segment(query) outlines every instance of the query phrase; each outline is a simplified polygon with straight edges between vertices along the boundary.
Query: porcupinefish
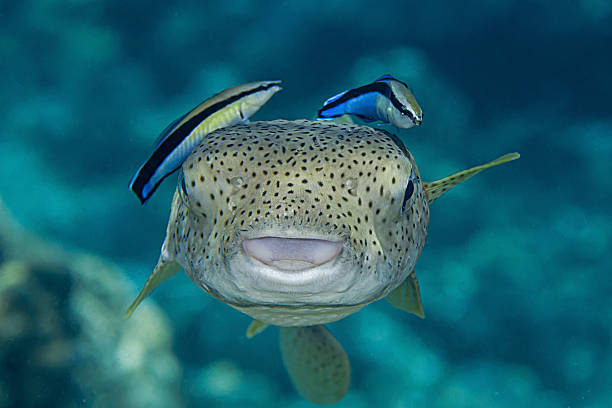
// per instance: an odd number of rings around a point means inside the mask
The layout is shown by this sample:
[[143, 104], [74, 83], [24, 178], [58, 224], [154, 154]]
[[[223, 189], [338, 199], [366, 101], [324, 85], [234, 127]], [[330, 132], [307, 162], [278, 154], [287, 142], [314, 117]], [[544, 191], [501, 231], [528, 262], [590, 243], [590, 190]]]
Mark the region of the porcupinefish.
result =
[[342, 92], [326, 100], [318, 113], [318, 119], [334, 119], [346, 114], [354, 115], [367, 122], [380, 121], [390, 124], [398, 128], [408, 128], [420, 125], [422, 121], [422, 111], [414, 96], [406, 84], [390, 75], [383, 75], [372, 83]]
[[151, 156], [138, 170], [130, 182], [130, 187], [143, 204], [150, 198], [164, 178], [178, 169], [192, 151], [202, 140], [205, 135], [217, 129], [245, 121], [256, 112], [277, 92], [281, 89], [280, 85], [281, 81], [260, 81], [236, 86], [225, 90], [209, 98], [187, 113], [174, 121], [163, 130]]
[[505, 155], [489, 163], [460, 172], [435, 182], [423, 182], [413, 156], [396, 136], [383, 130], [351, 124], [301, 120], [294, 121], [277, 120], [236, 125], [208, 133], [183, 164], [181, 177], [174, 195], [166, 236], [158, 262], [139, 295], [125, 313], [128, 318], [141, 301], [158, 285], [181, 269], [199, 286], [212, 296], [255, 319], [247, 331], [249, 338], [269, 325], [281, 326], [280, 341], [283, 360], [298, 391], [313, 403], [328, 404], [340, 400], [347, 392], [350, 380], [350, 365], [342, 346], [323, 325], [341, 319], [382, 298], [399, 308], [424, 317], [414, 265], [425, 243], [429, 216], [429, 205], [446, 191], [482, 170], [518, 158], [516, 153]]

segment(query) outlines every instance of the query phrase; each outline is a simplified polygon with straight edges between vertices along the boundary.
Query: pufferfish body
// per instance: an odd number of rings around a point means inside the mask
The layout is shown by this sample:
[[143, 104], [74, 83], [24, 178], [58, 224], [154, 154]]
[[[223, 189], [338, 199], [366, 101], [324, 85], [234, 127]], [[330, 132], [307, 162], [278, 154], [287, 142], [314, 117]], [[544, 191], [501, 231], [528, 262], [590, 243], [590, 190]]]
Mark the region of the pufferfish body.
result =
[[350, 380], [350, 366], [344, 349], [323, 325], [343, 318], [384, 297], [395, 306], [420, 316], [424, 316], [415, 269], [415, 265], [425, 243], [429, 218], [429, 205], [446, 191], [482, 170], [518, 158], [514, 152], [489, 163], [460, 172], [435, 182], [423, 182], [414, 158], [397, 137], [383, 130], [347, 123], [276, 120], [235, 125], [208, 133], [183, 164], [159, 261], [140, 294], [128, 310], [127, 315], [160, 283], [181, 269], [199, 286], [212, 296], [255, 319], [247, 333], [250, 337], [269, 325], [281, 326], [280, 338], [283, 360], [298, 391], [310, 401], [321, 404], [335, 403], [346, 394]]

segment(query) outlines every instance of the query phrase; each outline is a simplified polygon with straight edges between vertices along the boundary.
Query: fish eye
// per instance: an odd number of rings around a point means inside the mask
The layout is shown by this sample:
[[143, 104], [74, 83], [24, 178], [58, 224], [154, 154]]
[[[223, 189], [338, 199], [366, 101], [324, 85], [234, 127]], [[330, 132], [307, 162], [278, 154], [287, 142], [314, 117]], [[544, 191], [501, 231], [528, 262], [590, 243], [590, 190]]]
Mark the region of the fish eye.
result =
[[179, 195], [183, 203], [183, 204], [187, 205], [188, 203], [188, 195], [183, 172], [181, 170], [179, 177]]
[[407, 209], [412, 206], [416, 197], [415, 190], [416, 192], [416, 184], [417, 180], [416, 175], [413, 168], [407, 186], [405, 191], [401, 209], [401, 214], [403, 215]]

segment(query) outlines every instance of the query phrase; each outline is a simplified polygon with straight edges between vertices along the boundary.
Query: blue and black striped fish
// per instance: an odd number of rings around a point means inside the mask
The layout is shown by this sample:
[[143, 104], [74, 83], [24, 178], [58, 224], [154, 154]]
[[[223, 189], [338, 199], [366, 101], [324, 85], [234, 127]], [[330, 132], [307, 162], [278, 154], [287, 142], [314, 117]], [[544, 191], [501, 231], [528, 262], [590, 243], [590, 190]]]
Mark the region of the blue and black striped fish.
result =
[[225, 90], [206, 100], [189, 112], [172, 122], [160, 135], [160, 140], [149, 158], [138, 170], [131, 181], [130, 186], [143, 205], [157, 188], [164, 178], [179, 168], [192, 151], [201, 141], [205, 135], [217, 129], [245, 121], [256, 112], [277, 92], [282, 89], [280, 85], [281, 81], [262, 81], [236, 86]]
[[354, 115], [367, 122], [380, 121], [388, 123], [399, 128], [408, 128], [420, 125], [422, 121], [422, 111], [414, 96], [405, 83], [400, 81], [389, 75], [383, 75], [372, 83], [345, 91], [326, 100], [318, 113], [318, 119], [332, 119], [347, 114]]

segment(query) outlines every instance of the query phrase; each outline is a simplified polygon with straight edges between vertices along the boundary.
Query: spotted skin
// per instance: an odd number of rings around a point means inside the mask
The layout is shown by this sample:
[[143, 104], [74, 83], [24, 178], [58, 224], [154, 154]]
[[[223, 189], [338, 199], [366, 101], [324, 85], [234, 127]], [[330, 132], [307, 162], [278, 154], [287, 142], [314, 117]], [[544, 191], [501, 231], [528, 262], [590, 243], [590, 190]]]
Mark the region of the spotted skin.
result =
[[[214, 296], [265, 323], [287, 326], [313, 325], [337, 320], [386, 295], [406, 279], [424, 245], [429, 215], [426, 196], [413, 156], [394, 137], [385, 131], [362, 126], [324, 122], [278, 120], [238, 125], [209, 134], [183, 165], [183, 178], [176, 192], [163, 254], [183, 267], [192, 280]], [[232, 260], [241, 250], [240, 241], [262, 235], [318, 238], [344, 242], [344, 246], [337, 273], [351, 273], [351, 279], [332, 291], [316, 286], [275, 291], [260, 288], [231, 268]], [[413, 204], [402, 213], [401, 207], [412, 168], [416, 175]]]

